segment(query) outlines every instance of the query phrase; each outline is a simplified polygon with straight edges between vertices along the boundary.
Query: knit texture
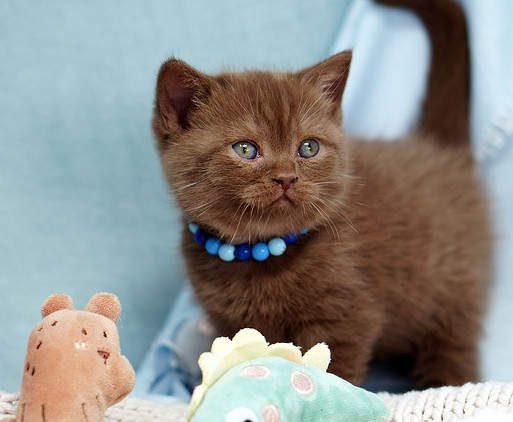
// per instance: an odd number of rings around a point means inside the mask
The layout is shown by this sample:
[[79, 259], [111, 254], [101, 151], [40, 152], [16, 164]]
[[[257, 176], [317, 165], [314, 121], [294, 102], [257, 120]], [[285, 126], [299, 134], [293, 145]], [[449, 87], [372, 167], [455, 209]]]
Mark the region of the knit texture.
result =
[[488, 382], [475, 384], [469, 383], [459, 387], [445, 387], [420, 391], [413, 391], [408, 393], [396, 395], [381, 392], [380, 395], [388, 404], [390, 411], [388, 422], [446, 422], [466, 420], [478, 414], [485, 409], [496, 409], [510, 414], [513, 422], [513, 383]]
[[[470, 383], [460, 387], [445, 387], [421, 391], [414, 391], [399, 395], [380, 393], [381, 397], [386, 401], [390, 409], [390, 416], [387, 422], [452, 422], [470, 420], [484, 410], [493, 409], [510, 416], [513, 422], [513, 383], [488, 382], [475, 384]], [[104, 422], [142, 422], [147, 421], [186, 422], [185, 416], [187, 407], [185, 404], [165, 405], [135, 398], [128, 398], [120, 403], [108, 409], [105, 415]], [[15, 415], [17, 406], [18, 394], [9, 393], [0, 391], [0, 420], [6, 417]]]

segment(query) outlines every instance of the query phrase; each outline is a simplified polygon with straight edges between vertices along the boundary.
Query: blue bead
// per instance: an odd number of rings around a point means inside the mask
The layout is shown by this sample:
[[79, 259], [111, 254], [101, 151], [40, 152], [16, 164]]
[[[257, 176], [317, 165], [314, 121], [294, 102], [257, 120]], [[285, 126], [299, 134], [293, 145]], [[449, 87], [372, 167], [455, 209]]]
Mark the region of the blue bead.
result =
[[220, 240], [214, 237], [210, 237], [205, 243], [205, 247], [207, 251], [210, 255], [217, 255], [220, 247], [222, 243], [221, 242]]
[[250, 259], [251, 257], [251, 249], [249, 245], [250, 244], [241, 244], [237, 246], [235, 250], [235, 254], [236, 258], [242, 261], [246, 261]]
[[287, 245], [291, 245], [297, 242], [298, 238], [299, 237], [295, 234], [288, 234], [283, 237], [283, 238], [285, 242]]
[[191, 222], [191, 223], [188, 224], [188, 227], [191, 233], [195, 234], [196, 232], [199, 228], [200, 227], [196, 224]]
[[301, 235], [307, 234], [309, 231], [309, 229], [307, 228], [303, 229], [299, 232]]
[[269, 256], [269, 250], [268, 246], [264, 243], [258, 243], [253, 246], [251, 251], [252, 255], [253, 258], [258, 261], [265, 261]]
[[277, 238], [272, 238], [268, 243], [268, 248], [271, 255], [278, 256], [282, 255], [285, 251], [287, 247], [286, 243], [285, 242], [282, 238], [276, 237]]
[[207, 239], [207, 233], [200, 228], [198, 228], [194, 234], [194, 239], [196, 243], [202, 246], [204, 246]]
[[219, 258], [226, 262], [233, 261], [235, 258], [235, 246], [230, 244], [222, 244], [219, 249], [218, 254]]

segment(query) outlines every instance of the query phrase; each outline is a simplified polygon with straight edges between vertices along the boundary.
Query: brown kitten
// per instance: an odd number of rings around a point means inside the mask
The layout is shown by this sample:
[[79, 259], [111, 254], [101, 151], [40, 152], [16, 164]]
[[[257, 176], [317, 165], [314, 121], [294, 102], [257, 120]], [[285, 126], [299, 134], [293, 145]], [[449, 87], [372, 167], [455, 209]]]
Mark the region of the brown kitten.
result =
[[185, 224], [182, 244], [188, 272], [195, 293], [221, 335], [231, 336], [241, 327], [255, 327], [271, 342], [292, 342], [306, 349], [323, 340], [331, 347], [333, 358], [331, 371], [357, 384], [364, 379], [370, 357], [409, 354], [415, 358], [415, 375], [420, 386], [458, 384], [478, 379], [477, 344], [489, 277], [490, 238], [485, 202], [476, 178], [468, 144], [468, 64], [465, 19], [457, 3], [450, 0], [381, 0], [381, 3], [406, 6], [416, 11], [425, 23], [431, 37], [433, 58], [424, 113], [418, 133], [409, 139], [393, 143], [353, 141], [342, 132], [340, 105], [352, 55], [345, 51], [298, 73], [255, 71], [207, 76], [175, 58], [163, 64], [159, 75], [153, 126], [166, 175], [184, 215], [212, 234], [229, 243], [259, 242], [307, 228], [311, 230], [282, 255], [259, 262], [254, 260], [225, 262], [195, 243]]

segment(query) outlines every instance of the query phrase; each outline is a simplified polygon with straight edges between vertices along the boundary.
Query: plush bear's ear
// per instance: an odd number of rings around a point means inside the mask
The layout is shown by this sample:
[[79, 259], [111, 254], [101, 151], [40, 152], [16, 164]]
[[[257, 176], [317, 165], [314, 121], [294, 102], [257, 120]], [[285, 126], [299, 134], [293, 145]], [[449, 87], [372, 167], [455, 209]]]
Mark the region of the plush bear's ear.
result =
[[70, 296], [63, 294], [53, 294], [47, 298], [41, 307], [41, 311], [43, 318], [50, 314], [59, 310], [65, 309], [74, 310], [75, 308], [72, 298]]
[[117, 323], [121, 312], [121, 306], [117, 296], [109, 293], [97, 293], [91, 298], [85, 308], [85, 310], [91, 312], [102, 315], [108, 318]]

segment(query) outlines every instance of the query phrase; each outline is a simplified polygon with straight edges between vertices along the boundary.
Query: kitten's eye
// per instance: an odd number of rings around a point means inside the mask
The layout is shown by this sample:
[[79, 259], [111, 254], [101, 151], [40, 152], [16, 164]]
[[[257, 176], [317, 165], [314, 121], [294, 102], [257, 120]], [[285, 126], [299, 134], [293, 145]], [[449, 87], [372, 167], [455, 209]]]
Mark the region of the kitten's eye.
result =
[[300, 145], [298, 151], [298, 155], [302, 157], [303, 158], [310, 158], [314, 157], [318, 153], [320, 146], [318, 141], [312, 138], [303, 141]]
[[258, 154], [258, 150], [257, 146], [253, 143], [249, 141], [241, 141], [232, 145], [233, 150], [242, 158], [249, 160], [252, 160], [256, 158]]

